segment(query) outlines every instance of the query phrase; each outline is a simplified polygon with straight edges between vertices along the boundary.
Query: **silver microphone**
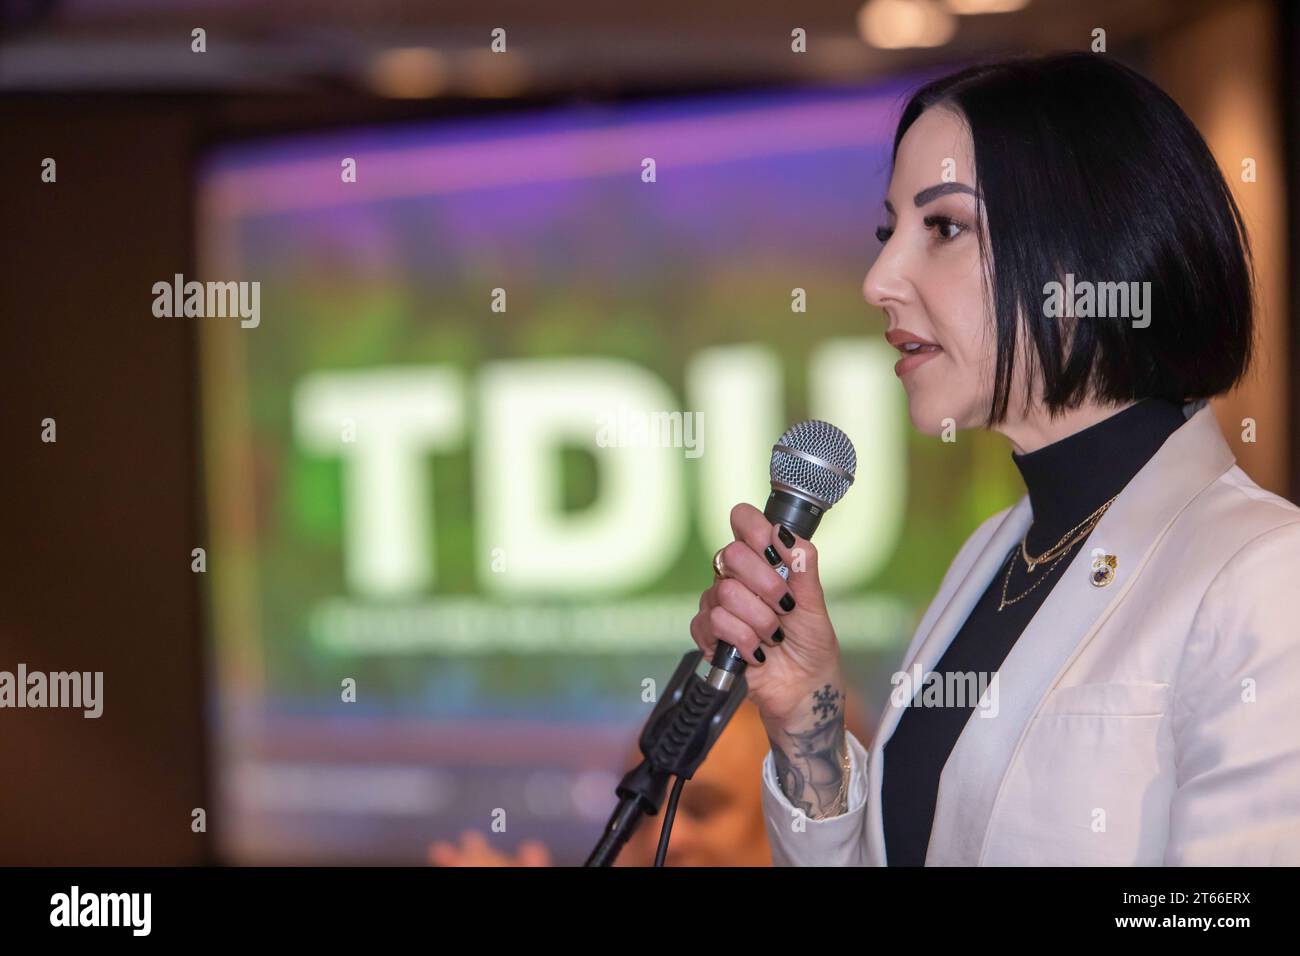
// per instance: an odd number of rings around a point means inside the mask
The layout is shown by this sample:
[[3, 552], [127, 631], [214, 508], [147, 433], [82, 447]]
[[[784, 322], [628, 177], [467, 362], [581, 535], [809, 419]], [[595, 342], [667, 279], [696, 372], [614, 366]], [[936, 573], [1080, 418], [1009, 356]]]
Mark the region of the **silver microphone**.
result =
[[[771, 523], [783, 525], [801, 538], [811, 539], [824, 513], [841, 499], [853, 483], [857, 461], [856, 451], [848, 437], [839, 429], [823, 420], [808, 420], [790, 427], [772, 448], [770, 468], [772, 490], [763, 513]], [[746, 661], [732, 645], [719, 641], [706, 682], [721, 690], [727, 690], [746, 666]], [[788, 579], [788, 571], [783, 563], [777, 571]]]

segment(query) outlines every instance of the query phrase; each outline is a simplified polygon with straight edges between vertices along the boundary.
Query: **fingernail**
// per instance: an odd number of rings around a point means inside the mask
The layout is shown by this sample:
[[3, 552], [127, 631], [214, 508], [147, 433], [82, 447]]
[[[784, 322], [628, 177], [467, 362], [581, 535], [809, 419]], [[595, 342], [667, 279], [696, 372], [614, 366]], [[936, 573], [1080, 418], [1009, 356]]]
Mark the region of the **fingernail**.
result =
[[773, 547], [769, 545], [764, 552], [764, 556], [773, 567], [777, 566], [781, 561], [780, 557]]
[[791, 594], [788, 591], [779, 602], [782, 609], [787, 612], [791, 611], [795, 606], [795, 602]]
[[765, 654], [761, 648], [756, 648], [754, 651], [754, 657], [759, 663], [763, 663], [765, 660]]
[[795, 543], [795, 539], [791, 532], [784, 526], [778, 526], [778, 536], [782, 543], [788, 548], [793, 547]]
[[785, 636], [782, 628], [778, 627], [772, 636], [772, 640], [776, 643], [779, 643], [783, 641]]

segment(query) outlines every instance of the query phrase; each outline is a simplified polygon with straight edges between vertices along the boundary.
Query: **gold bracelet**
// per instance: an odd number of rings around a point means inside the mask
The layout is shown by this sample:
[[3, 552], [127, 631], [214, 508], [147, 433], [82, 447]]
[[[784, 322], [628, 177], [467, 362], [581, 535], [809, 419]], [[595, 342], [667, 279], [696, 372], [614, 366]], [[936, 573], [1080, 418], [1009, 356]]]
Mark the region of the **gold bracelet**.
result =
[[831, 808], [837, 808], [843, 803], [844, 809], [836, 813], [828, 812], [820, 816], [811, 817], [812, 820], [821, 821], [847, 812], [848, 806], [847, 793], [851, 775], [851, 768], [850, 749], [846, 731], [844, 737], [843, 751], [841, 758], [842, 778], [839, 790]]

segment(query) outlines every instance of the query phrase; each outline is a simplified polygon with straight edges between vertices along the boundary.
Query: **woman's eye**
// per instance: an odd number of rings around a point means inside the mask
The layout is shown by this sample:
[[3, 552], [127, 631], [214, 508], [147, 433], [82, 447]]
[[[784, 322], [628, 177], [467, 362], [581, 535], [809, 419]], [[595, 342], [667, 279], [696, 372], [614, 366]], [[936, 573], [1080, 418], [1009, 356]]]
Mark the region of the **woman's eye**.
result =
[[940, 242], [948, 242], [953, 240], [965, 230], [965, 226], [948, 217], [938, 216], [931, 216], [924, 219], [924, 224], [927, 229], [939, 228], [937, 235]]
[[894, 230], [891, 228], [884, 226], [878, 226], [875, 231], [875, 235], [878, 241], [883, 244], [886, 243], [893, 234]]

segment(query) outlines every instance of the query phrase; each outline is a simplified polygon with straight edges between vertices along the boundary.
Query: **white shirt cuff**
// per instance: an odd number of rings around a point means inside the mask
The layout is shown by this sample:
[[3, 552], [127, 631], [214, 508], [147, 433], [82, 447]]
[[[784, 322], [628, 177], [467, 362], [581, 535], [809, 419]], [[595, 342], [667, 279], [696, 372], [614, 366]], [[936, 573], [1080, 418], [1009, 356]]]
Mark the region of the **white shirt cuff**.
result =
[[851, 732], [846, 731], [850, 762], [850, 778], [848, 790], [848, 809], [840, 815], [819, 820], [806, 816], [792, 804], [779, 787], [772, 753], [768, 753], [763, 762], [762, 772], [764, 809], [774, 865], [865, 865], [864, 821], [867, 796], [867, 751]]

